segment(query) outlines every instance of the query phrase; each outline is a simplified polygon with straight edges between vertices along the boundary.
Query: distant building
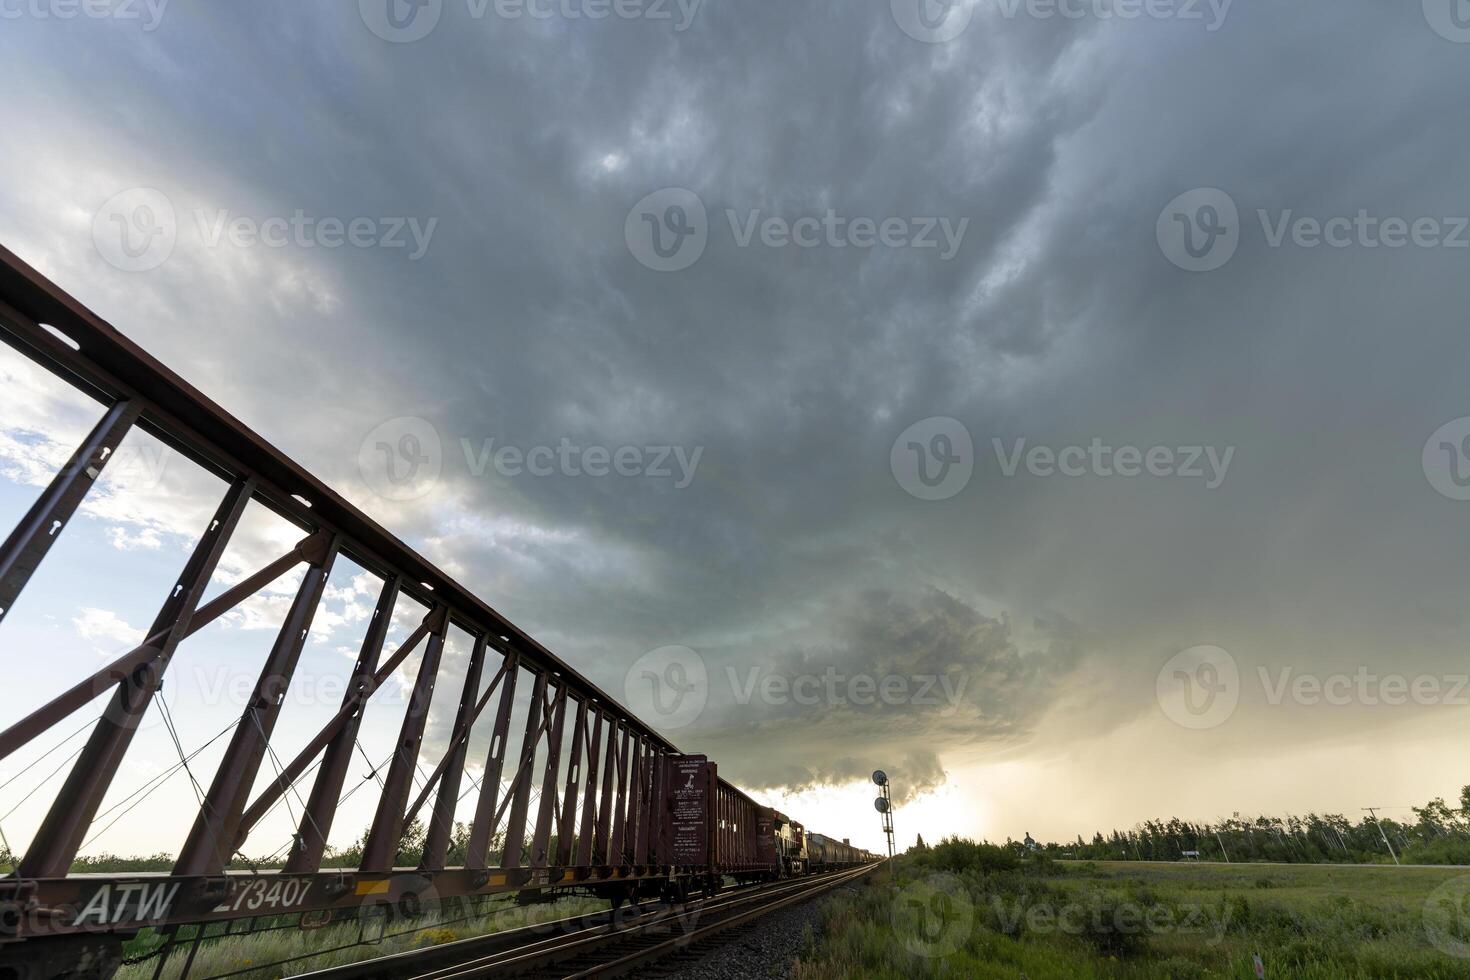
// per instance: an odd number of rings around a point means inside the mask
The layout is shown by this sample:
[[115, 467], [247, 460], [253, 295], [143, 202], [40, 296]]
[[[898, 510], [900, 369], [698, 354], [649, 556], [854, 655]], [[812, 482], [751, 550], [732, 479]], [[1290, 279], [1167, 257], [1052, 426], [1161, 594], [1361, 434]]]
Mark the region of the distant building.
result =
[[1039, 848], [1037, 843], [1027, 831], [1023, 841], [1024, 848], [1029, 852], [1036, 852]]

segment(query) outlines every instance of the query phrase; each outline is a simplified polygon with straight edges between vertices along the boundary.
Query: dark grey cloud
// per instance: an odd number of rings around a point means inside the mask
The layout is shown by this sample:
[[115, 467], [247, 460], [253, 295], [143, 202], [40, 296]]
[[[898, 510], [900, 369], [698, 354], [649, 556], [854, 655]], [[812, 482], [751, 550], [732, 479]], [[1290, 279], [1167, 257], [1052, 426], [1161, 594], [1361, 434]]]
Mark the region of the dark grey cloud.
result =
[[[691, 734], [751, 785], [812, 785], [860, 778], [891, 747], [918, 788], [940, 782], [945, 755], [1013, 745], [1040, 726], [1089, 664], [1089, 722], [1102, 732], [1153, 709], [1153, 671], [1175, 650], [1211, 641], [1252, 663], [1397, 663], [1437, 671], [1458, 663], [1467, 554], [1455, 545], [1461, 511], [1427, 486], [1418, 456], [1441, 422], [1467, 414], [1464, 250], [1268, 247], [1255, 209], [1306, 215], [1463, 215], [1464, 92], [1470, 50], [1432, 32], [1416, 5], [1238, 3], [1218, 32], [1182, 22], [1008, 19], [983, 3], [960, 39], [930, 46], [898, 31], [886, 3], [707, 3], [687, 32], [651, 22], [473, 19], [454, 1], [424, 41], [389, 45], [366, 30], [353, 5], [174, 6], [152, 34], [81, 22], [16, 22], [1, 40], [12, 120], [0, 234], [202, 387], [345, 490], [612, 691], [644, 651], [677, 642], [724, 665], [966, 672], [962, 712], [740, 712], [720, 702]], [[187, 238], [196, 206], [245, 213], [439, 217], [430, 251], [417, 263], [389, 250], [234, 252], [184, 247], [160, 270], [123, 278], [89, 251], [90, 208], [129, 185], [157, 186], [175, 199]], [[1115, 445], [1237, 447], [1227, 481], [1215, 491], [1178, 479], [1003, 477], [990, 440], [1083, 446], [1095, 436]], [[820, 217], [829, 207], [849, 216], [970, 219], [953, 261], [922, 250], [738, 247], [723, 213]], [[497, 444], [702, 447], [701, 465], [687, 490], [658, 478], [472, 475], [459, 446]], [[427, 418], [443, 438], [445, 471], [434, 494], [406, 504], [375, 498], [356, 469], [362, 437], [398, 415]], [[1160, 254], [1154, 223], [1172, 197], [1199, 186], [1227, 190], [1244, 218], [1240, 251], [1217, 272], [1186, 274]], [[897, 434], [931, 415], [961, 419], [976, 440], [976, 476], [953, 500], [919, 502], [894, 482], [888, 456]], [[711, 214], [710, 246], [689, 270], [661, 275], [640, 265], [622, 240], [629, 208], [664, 186], [694, 190]], [[773, 762], [775, 745], [801, 730], [812, 759]]]
[[704, 656], [709, 677], [709, 703], [699, 718], [677, 734], [681, 744], [721, 759], [724, 774], [747, 787], [800, 789], [864, 779], [877, 767], [903, 774], [894, 787], [900, 803], [944, 782], [943, 757], [968, 756], [977, 746], [1023, 741], [1079, 662], [1081, 639], [1070, 624], [1036, 625], [1033, 646], [1020, 647], [1005, 616], [990, 618], [957, 598], [932, 588], [911, 594], [872, 590], [833, 603], [793, 637], [770, 651], [731, 647]]

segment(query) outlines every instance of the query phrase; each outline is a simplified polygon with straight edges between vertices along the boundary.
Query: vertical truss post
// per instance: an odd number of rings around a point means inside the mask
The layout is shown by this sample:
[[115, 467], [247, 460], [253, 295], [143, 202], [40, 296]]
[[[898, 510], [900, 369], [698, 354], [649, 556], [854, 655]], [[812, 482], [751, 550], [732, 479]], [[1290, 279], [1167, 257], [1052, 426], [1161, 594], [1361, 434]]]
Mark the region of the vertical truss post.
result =
[[196, 546], [147, 635], [161, 638], [156, 645], [158, 655], [119, 681], [115, 693], [47, 813], [17, 871], [22, 878], [62, 877], [66, 874], [110, 786], [142, 718], [159, 688], [172, 656], [189, 629], [190, 622], [229, 539], [251, 497], [253, 482], [241, 479], [232, 485]]
[[583, 756], [589, 706], [587, 700], [581, 700], [577, 710], [562, 802], [563, 808], [557, 831], [557, 847], [555, 864], [566, 867], [571, 865], [576, 844], [575, 837], [579, 782], [585, 771]]
[[594, 711], [593, 727], [586, 751], [587, 768], [583, 782], [583, 797], [581, 821], [574, 858], [568, 862], [580, 867], [587, 867], [593, 864], [592, 858], [596, 828], [596, 795], [599, 790], [599, 768], [601, 753], [603, 716], [600, 711]]
[[125, 400], [113, 404], [0, 547], [0, 621], [5, 618], [19, 595], [107, 463], [115, 454], [117, 447], [141, 413], [142, 404]]
[[518, 657], [514, 650], [507, 650], [504, 655], [504, 679], [481, 785], [481, 789], [466, 851], [465, 867], [472, 870], [483, 870], [488, 867], [488, 851], [494, 835], [500, 785], [508, 738], [509, 726], [519, 670]]
[[634, 735], [632, 740], [625, 845], [626, 858], [623, 863], [637, 866], [642, 864], [638, 845], [640, 838], [642, 804], [644, 795], [644, 748], [641, 736]]
[[666, 767], [663, 752], [655, 746], [651, 754], [653, 782], [649, 810], [649, 838], [648, 851], [650, 864], [660, 866], [665, 864], [663, 843], [665, 824], [665, 783]]
[[658, 789], [657, 768], [657, 750], [651, 740], [645, 745], [642, 782], [643, 793], [639, 824], [639, 835], [637, 841], [637, 855], [638, 863], [648, 865], [655, 863], [652, 857], [653, 825], [657, 806], [656, 794]]
[[612, 824], [607, 853], [607, 864], [614, 866], [622, 866], [626, 864], [623, 845], [626, 822], [628, 787], [627, 777], [628, 773], [630, 733], [624, 724], [614, 760], [616, 772], [616, 787], [612, 810]]
[[512, 798], [503, 849], [502, 868], [519, 868], [524, 852], [524, 832], [528, 809], [534, 759], [540, 739], [540, 724], [550, 672], [544, 669], [537, 675], [528, 711], [526, 726], [518, 765], [512, 777]]
[[551, 832], [557, 809], [556, 785], [561, 763], [561, 749], [568, 696], [566, 687], [560, 686], [556, 696], [548, 739], [548, 744], [536, 823], [533, 834], [531, 867], [542, 868], [547, 866]]
[[444, 866], [453, 827], [468, 747], [469, 736], [488, 647], [488, 636], [482, 634], [476, 638], [466, 670], [464, 684], [451, 735], [450, 748], [440, 781], [438, 795], [431, 814], [425, 840], [420, 868], [426, 870], [441, 870]]
[[174, 868], [174, 875], [208, 875], [221, 873], [234, 851], [236, 836], [248, 794], [254, 782], [307, 635], [340, 545], [340, 539], [333, 534], [304, 557], [310, 563], [224, 756]]
[[448, 626], [448, 608], [441, 604], [430, 614], [432, 621], [431, 632], [419, 669], [375, 815], [364, 846], [360, 866], [362, 872], [387, 872], [392, 870], [404, 829], [403, 821], [416, 767]]
[[[616, 748], [617, 722], [615, 717], [609, 713], [605, 715], [607, 722], [607, 733], [603, 751], [602, 782], [593, 835], [593, 852], [588, 863], [594, 867], [610, 864], [608, 846], [613, 806], [614, 773], [616, 768]], [[599, 723], [601, 727], [604, 714], [599, 713]]]
[[319, 870], [366, 706], [364, 694], [376, 671], [400, 591], [400, 576], [395, 573], [386, 577], [343, 699], [343, 708], [356, 702], [356, 707], [326, 749], [298, 829], [297, 843], [283, 869], [289, 873], [311, 873]]

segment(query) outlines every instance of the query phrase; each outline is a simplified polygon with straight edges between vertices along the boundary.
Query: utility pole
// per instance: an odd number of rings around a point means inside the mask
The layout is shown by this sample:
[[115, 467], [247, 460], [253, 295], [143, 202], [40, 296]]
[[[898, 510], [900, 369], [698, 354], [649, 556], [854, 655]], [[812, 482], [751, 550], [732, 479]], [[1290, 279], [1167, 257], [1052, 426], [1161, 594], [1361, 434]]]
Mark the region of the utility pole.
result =
[[894, 833], [890, 792], [889, 779], [886, 773], [882, 769], [874, 771], [872, 775], [873, 783], [880, 787], [880, 796], [875, 799], [875, 809], [880, 813], [882, 821], [882, 828], [887, 838], [888, 858], [891, 881], [896, 880], [896, 875], [893, 862], [894, 852]]
[[1218, 830], [1216, 830], [1215, 835], [1227, 863], [1231, 863], [1222, 838]]
[[1400, 863], [1389, 839], [1383, 829], [1382, 825], [1375, 812], [1376, 808], [1362, 808], [1370, 814], [1380, 832], [1380, 835], [1396, 865]]

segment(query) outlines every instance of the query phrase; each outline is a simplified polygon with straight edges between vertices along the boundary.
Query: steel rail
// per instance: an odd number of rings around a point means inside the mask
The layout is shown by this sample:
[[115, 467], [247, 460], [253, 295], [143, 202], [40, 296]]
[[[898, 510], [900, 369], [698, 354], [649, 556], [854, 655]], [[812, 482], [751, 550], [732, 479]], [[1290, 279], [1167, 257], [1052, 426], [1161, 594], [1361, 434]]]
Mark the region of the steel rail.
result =
[[[615, 923], [553, 938], [502, 953], [491, 954], [419, 974], [406, 974], [417, 980], [462, 980], [508, 976], [556, 968], [556, 964], [609, 952], [620, 954], [607, 963], [644, 962], [679, 950], [698, 937], [707, 937], [812, 897], [873, 870], [875, 863], [854, 869], [847, 869], [809, 878], [789, 879], [756, 887], [739, 894], [718, 896], [674, 907], [666, 907], [651, 918], [640, 918], [623, 926]], [[626, 943], [648, 936], [653, 931], [692, 917], [714, 916], [714, 921], [671, 940], [630, 953], [625, 952]], [[586, 970], [564, 975], [591, 975]]]
[[728, 916], [685, 935], [628, 954], [616, 960], [569, 975], [566, 980], [591, 977], [610, 977], [623, 975], [637, 967], [684, 951], [695, 944], [706, 941], [724, 932], [733, 930], [772, 913], [803, 902], [870, 873], [878, 867], [878, 862], [854, 870], [834, 872], [830, 877], [810, 883], [808, 887], [772, 901]]
[[[292, 980], [365, 980], [369, 978], [402, 977], [413, 971], [421, 971], [441, 960], [454, 963], [524, 948], [557, 933], [572, 935], [608, 925], [618, 916], [639, 915], [656, 912], [664, 903], [657, 898], [623, 905], [617, 910], [600, 911], [486, 934], [419, 949], [410, 950], [294, 975]], [[742, 886], [721, 896], [728, 898], [770, 886], [761, 884]]]

